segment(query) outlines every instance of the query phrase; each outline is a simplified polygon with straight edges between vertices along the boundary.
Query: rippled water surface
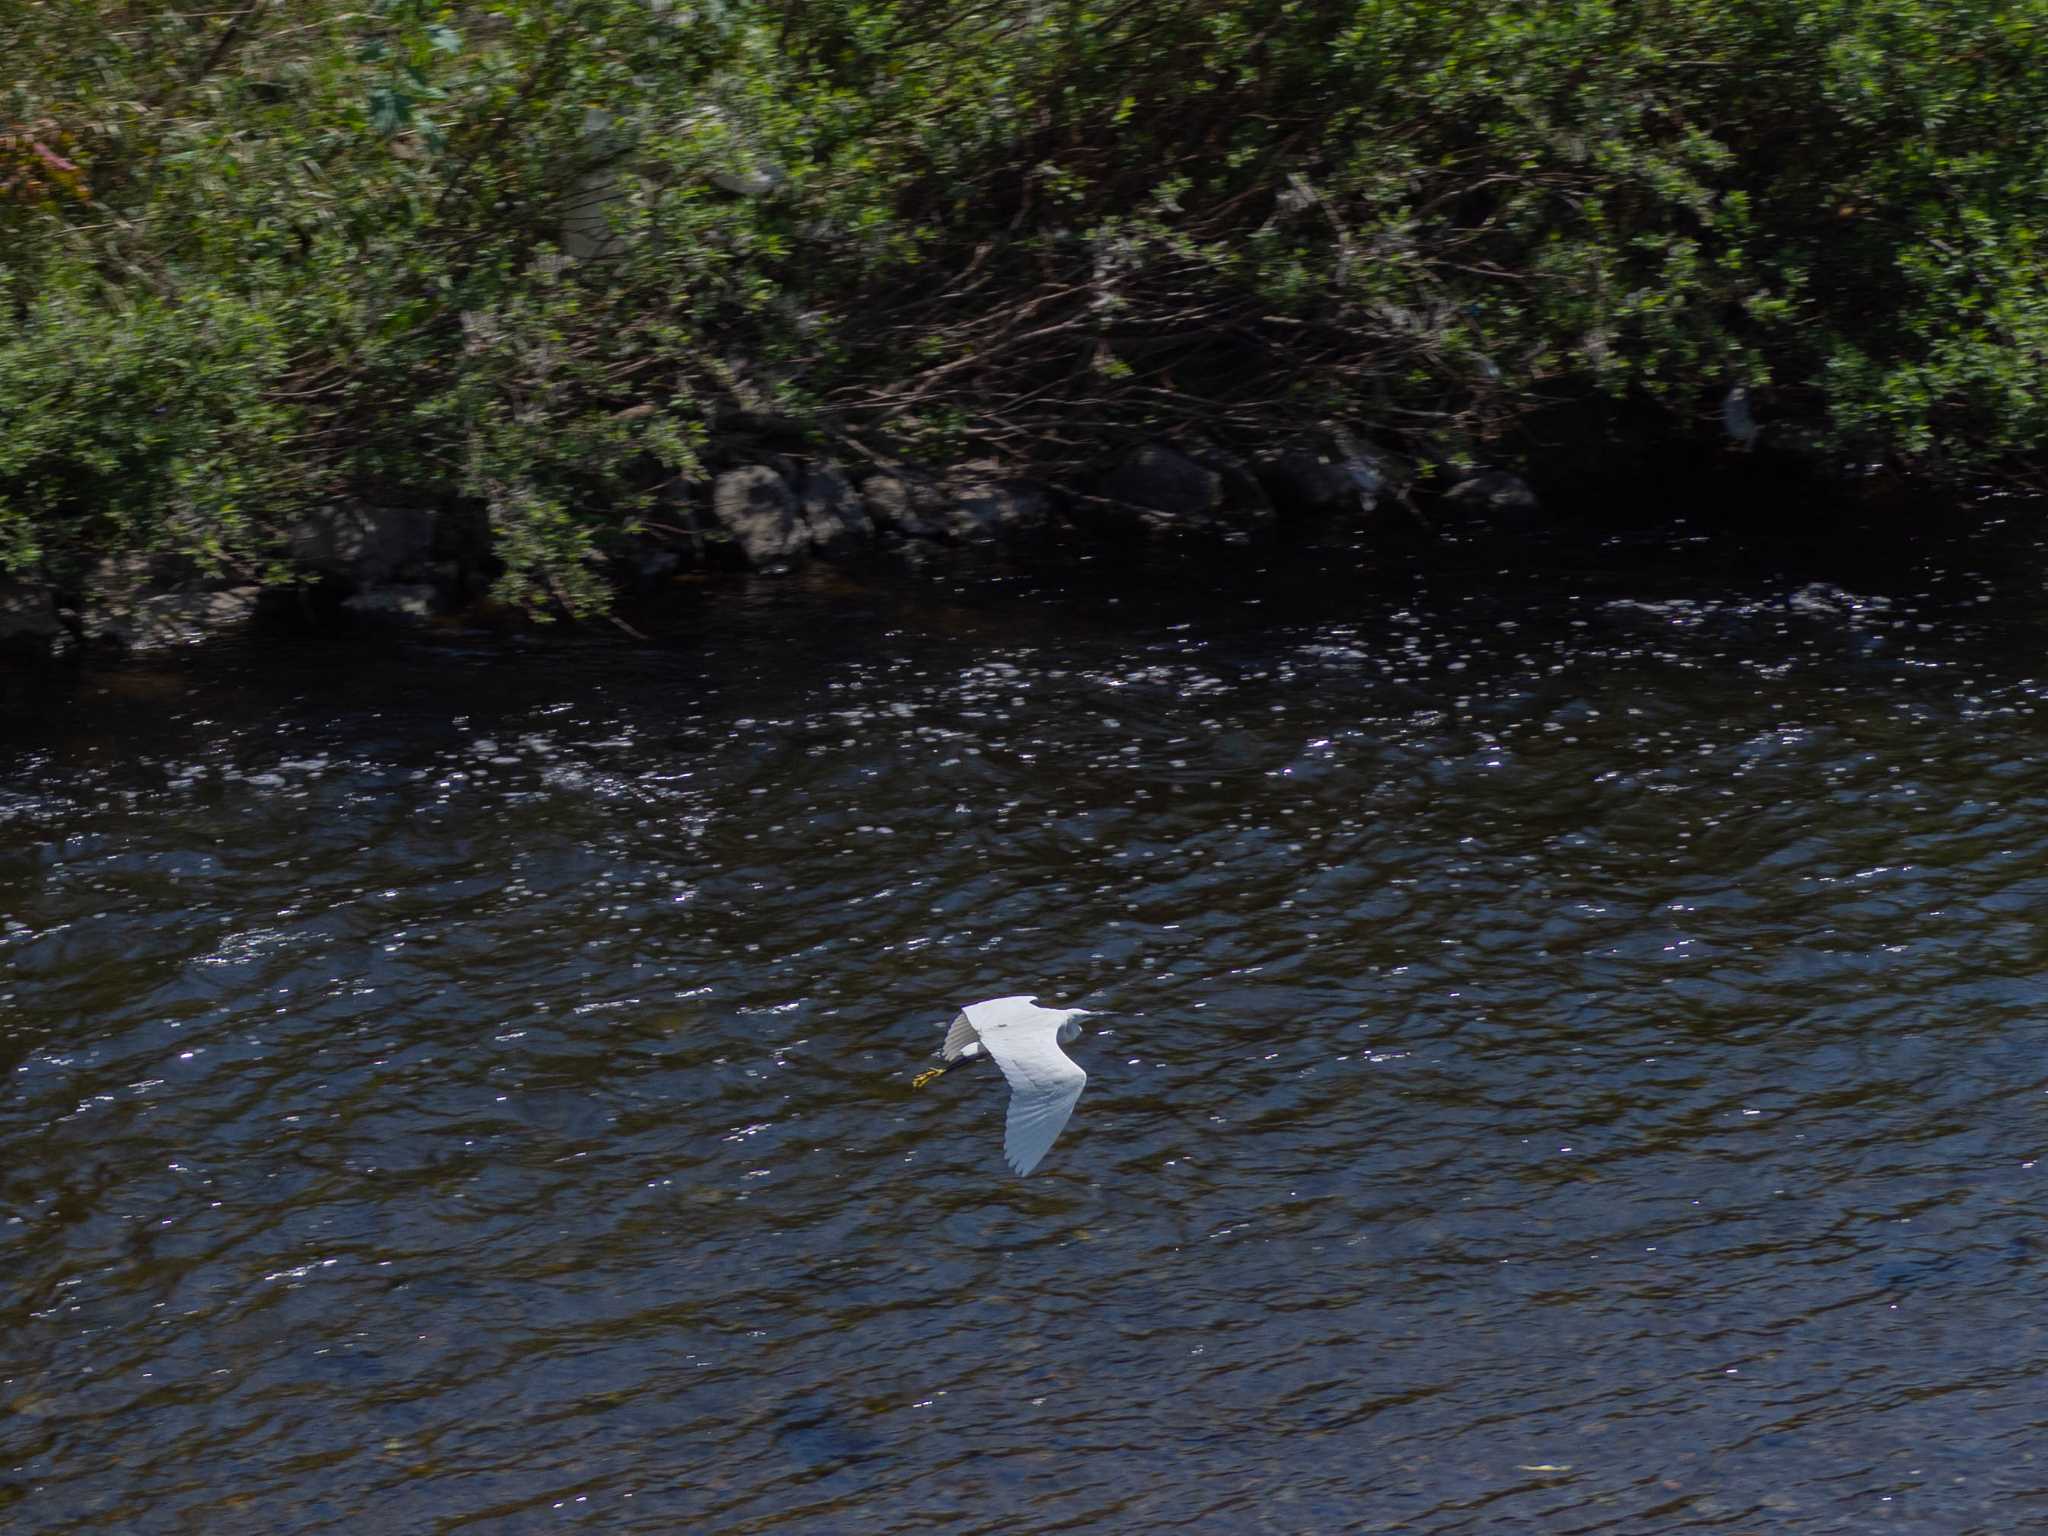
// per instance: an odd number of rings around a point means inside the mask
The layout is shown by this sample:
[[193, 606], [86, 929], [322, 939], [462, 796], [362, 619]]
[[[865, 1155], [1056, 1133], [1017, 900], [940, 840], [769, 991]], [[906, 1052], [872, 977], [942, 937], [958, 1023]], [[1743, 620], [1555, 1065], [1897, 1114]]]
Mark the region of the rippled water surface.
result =
[[[674, 635], [540, 643], [455, 637], [377, 650], [280, 643], [90, 677], [0, 750], [0, 1525], [11, 1531], [1125, 1532], [2018, 1531], [2048, 1519], [2048, 1345], [2042, 1215], [2048, 992], [2048, 638], [2029, 607], [1911, 570], [1884, 589], [1619, 561], [1538, 578], [1472, 569], [1258, 580], [1149, 596], [1127, 576], [1042, 588], [776, 584], [714, 595]], [[958, 1004], [1013, 990], [1107, 1010], [1072, 1051], [1091, 1076], [1072, 1125], [1030, 1179], [1001, 1166], [1002, 1083], [984, 1066], [911, 1090]]]

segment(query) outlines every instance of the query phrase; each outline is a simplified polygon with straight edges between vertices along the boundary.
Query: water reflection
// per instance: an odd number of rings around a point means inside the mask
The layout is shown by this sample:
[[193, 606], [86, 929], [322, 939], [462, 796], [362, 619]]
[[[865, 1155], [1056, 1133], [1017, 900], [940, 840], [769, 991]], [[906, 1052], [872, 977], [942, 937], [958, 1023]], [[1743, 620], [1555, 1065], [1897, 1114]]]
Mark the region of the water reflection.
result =
[[[553, 1529], [569, 1516], [644, 1531], [1994, 1529], [2040, 1493], [2039, 1192], [2044, 794], [2038, 638], [2025, 615], [1936, 596], [1733, 579], [1706, 596], [1614, 569], [1508, 589], [1491, 572], [1411, 572], [1370, 599], [1265, 586], [1231, 609], [1122, 590], [775, 590], [656, 646], [423, 645], [379, 666], [301, 649], [118, 678], [4, 752], [0, 955], [0, 1506], [11, 1529]], [[989, 1134], [992, 1082], [907, 1089], [955, 1005], [1027, 986], [1117, 1010], [1075, 1049], [1092, 1077], [1086, 1109], [1030, 1181], [1006, 1176]]]

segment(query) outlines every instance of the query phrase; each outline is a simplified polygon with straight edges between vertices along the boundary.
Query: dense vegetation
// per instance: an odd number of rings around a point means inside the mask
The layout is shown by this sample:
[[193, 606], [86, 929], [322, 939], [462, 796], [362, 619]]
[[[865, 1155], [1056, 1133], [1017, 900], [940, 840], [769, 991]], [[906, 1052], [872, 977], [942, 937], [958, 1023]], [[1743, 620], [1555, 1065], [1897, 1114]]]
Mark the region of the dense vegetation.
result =
[[2039, 472], [2048, 415], [2048, 0], [1563, 0], [1491, 7], [1431, 0], [605, 0], [54, 6], [0, 4], [0, 431], [0, 567], [63, 582], [106, 550], [178, 549], [220, 570], [277, 575], [282, 529], [310, 501], [393, 490], [487, 510], [511, 597], [587, 609], [603, 600], [595, 560], [716, 451], [731, 419], [795, 418], [851, 454], [874, 449], [1042, 465], [1083, 461], [1117, 430], [1165, 425], [1249, 448], [1311, 420], [1346, 420], [1434, 459], [1510, 454], [1606, 401], [1678, 439], [1717, 432], [1729, 389], [1747, 388], [1767, 438], [1826, 458], [1990, 482]]

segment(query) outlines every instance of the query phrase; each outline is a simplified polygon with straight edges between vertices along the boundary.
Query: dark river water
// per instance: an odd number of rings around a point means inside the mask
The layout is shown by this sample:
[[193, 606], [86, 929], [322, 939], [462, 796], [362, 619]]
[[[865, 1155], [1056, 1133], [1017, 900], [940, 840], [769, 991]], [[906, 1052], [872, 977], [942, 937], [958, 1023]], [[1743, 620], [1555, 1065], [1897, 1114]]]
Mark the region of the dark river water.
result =
[[[1896, 552], [1883, 579], [1678, 547], [1598, 546], [1503, 572], [1480, 557], [1383, 567], [1331, 550], [1278, 569], [903, 582], [816, 578], [712, 589], [661, 634], [264, 642], [91, 674], [10, 719], [0, 773], [0, 1525], [10, 1532], [1125, 1532], [2011, 1532], [2048, 1524], [2048, 859], [2048, 627], [2034, 580]], [[1013, 991], [1105, 1010], [1071, 1051], [1091, 1080], [1067, 1131], [1029, 1179], [1002, 1167], [1003, 1083], [986, 1063], [912, 1090], [960, 1004]]]

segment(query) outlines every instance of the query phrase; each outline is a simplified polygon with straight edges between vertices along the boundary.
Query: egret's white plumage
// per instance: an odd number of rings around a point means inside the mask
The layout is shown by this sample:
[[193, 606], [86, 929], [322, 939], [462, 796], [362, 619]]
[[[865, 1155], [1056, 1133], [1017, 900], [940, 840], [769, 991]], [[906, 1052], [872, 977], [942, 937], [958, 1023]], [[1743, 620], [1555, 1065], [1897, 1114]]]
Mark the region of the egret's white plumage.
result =
[[1009, 996], [969, 1005], [953, 1020], [941, 1053], [948, 1064], [986, 1052], [1002, 1071], [1012, 1091], [1004, 1144], [1005, 1159], [1017, 1174], [1027, 1174], [1039, 1163], [1067, 1123], [1087, 1080], [1086, 1073], [1060, 1050], [1060, 1044], [1077, 1038], [1081, 1032], [1074, 1020], [1089, 1010], [1042, 1008], [1029, 996]]

